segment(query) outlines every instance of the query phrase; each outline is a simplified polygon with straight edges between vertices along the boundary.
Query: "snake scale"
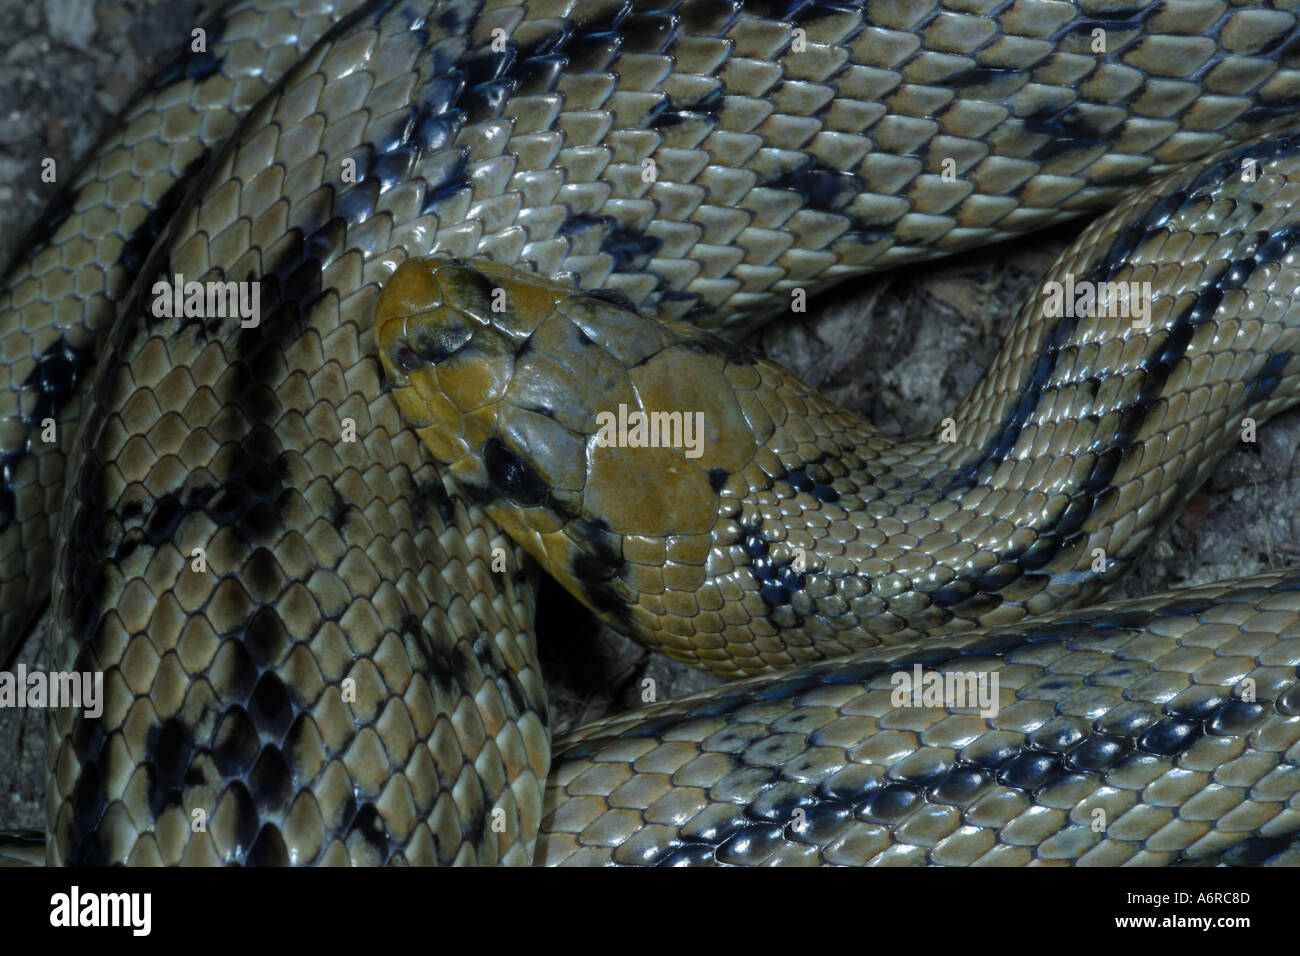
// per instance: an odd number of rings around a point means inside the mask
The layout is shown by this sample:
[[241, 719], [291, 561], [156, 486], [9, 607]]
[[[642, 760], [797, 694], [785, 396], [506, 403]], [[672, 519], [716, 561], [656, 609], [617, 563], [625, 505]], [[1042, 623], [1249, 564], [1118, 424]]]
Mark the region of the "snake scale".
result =
[[[858, 864], [1295, 862], [1300, 818], [1300, 574], [1281, 572], [1085, 610], [1171, 519], [1248, 417], [1259, 422], [1295, 401], [1300, 171], [1296, 11], [1267, 4], [1018, 1], [824, 3], [806, 0], [241, 1], [208, 21], [203, 50], [187, 52], [140, 94], [25, 244], [1, 291], [0, 634], [10, 648], [49, 598], [52, 669], [104, 673], [104, 715], [51, 709], [45, 859], [52, 863]], [[934, 434], [894, 440], [861, 424], [726, 337], [843, 278], [960, 250], [1103, 208], [1048, 279], [1150, 283], [1148, 322], [1026, 307], [985, 380]], [[525, 552], [623, 630], [680, 658], [748, 682], [639, 710], [550, 741]], [[600, 445], [594, 416], [619, 406], [704, 411], [701, 456]], [[156, 314], [155, 282], [173, 277], [259, 284], [261, 319]], [[894, 676], [922, 670], [998, 676], [996, 711], [893, 701]]]

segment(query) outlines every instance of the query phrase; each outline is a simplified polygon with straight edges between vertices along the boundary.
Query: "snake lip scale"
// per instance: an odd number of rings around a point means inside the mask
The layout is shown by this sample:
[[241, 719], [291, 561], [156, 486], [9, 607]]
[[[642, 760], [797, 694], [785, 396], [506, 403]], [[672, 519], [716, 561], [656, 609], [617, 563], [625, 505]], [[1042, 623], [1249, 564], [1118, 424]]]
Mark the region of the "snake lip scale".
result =
[[[231, 0], [205, 22], [203, 39], [145, 86], [40, 221], [0, 286], [0, 650], [7, 652], [48, 599], [51, 670], [103, 675], [102, 715], [50, 708], [45, 834], [0, 837], [0, 860], [62, 864], [858, 865], [1295, 863], [1300, 816], [1300, 579], [1284, 570], [1118, 604], [1099, 603], [1234, 443], [1296, 400], [1297, 354], [1300, 20], [1286, 4], [1060, 4], [1039, 0], [898, 4], [780, 0], [502, 0]], [[1138, 288], [1140, 317], [1026, 302], [982, 382], [932, 430], [900, 440], [858, 421], [780, 367], [733, 344], [737, 333], [848, 277], [971, 247], [1099, 211], [1044, 279], [1043, 289]], [[553, 734], [533, 627], [533, 569], [541, 568], [620, 632], [738, 683]], [[175, 276], [258, 293], [258, 320], [155, 308], [153, 289]], [[695, 425], [697, 441], [607, 442], [598, 422], [630, 413]], [[988, 694], [976, 708], [950, 697], [964, 680]]]

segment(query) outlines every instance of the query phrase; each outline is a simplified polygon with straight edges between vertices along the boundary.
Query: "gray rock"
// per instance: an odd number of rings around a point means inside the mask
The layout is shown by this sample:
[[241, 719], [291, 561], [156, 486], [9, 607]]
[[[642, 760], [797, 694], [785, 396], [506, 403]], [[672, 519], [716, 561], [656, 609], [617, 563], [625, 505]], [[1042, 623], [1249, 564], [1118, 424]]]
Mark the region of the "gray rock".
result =
[[97, 29], [93, 7], [90, 0], [44, 0], [44, 10], [51, 37], [54, 41], [83, 50], [88, 49]]

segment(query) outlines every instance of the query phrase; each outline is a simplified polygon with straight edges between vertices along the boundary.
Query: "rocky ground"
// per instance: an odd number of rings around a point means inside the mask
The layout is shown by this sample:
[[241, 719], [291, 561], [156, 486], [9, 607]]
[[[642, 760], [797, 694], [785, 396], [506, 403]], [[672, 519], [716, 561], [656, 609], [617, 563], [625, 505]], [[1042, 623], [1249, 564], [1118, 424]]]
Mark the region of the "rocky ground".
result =
[[[804, 322], [770, 326], [755, 338], [764, 351], [796, 369], [810, 383], [887, 430], [901, 434], [925, 428], [942, 418], [979, 376], [999, 346], [1000, 335], [1078, 226], [856, 283], [812, 303]], [[38, 217], [54, 191], [38, 179], [41, 159], [52, 156], [67, 171], [92, 148], [99, 132], [161, 59], [177, 48], [195, 21], [193, 2], [117, 0], [92, 4], [73, 0], [0, 0], [0, 264], [19, 251], [24, 232]], [[1297, 528], [1300, 524], [1300, 415], [1288, 414], [1260, 428], [1258, 444], [1233, 450], [1175, 525], [1124, 585], [1122, 595], [1135, 595], [1298, 563]], [[545, 666], [557, 719], [569, 727], [637, 704], [643, 678], [655, 678], [661, 699], [714, 681], [666, 662], [619, 637], [595, 627], [582, 608], [552, 587], [542, 597]], [[0, 711], [0, 828], [42, 825], [44, 715], [21, 710]], [[23, 647], [17, 660], [42, 667], [41, 633]]]

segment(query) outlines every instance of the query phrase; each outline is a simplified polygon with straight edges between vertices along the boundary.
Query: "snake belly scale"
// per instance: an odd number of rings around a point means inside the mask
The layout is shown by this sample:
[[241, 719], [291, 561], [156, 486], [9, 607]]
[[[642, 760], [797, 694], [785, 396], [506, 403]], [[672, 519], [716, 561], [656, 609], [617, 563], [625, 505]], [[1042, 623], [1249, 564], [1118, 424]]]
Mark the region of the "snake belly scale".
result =
[[[1093, 600], [1190, 495], [1244, 415], [1262, 419], [1294, 401], [1295, 144], [1297, 14], [1285, 5], [992, 3], [631, 2], [244, 2], [222, 8], [204, 54], [184, 56], [145, 90], [36, 231], [3, 287], [4, 468], [0, 623], [11, 643], [43, 602], [51, 557], [51, 668], [105, 674], [104, 716], [51, 711], [46, 856], [50, 863], [953, 863], [1291, 861], [1300, 818], [1300, 580], [1284, 571], [1112, 607], [1051, 611]], [[1107, 207], [1053, 273], [1154, 286], [1149, 328], [1046, 320], [1028, 306], [984, 384], [958, 411], [959, 441], [888, 442], [717, 336], [780, 310], [791, 294]], [[493, 571], [494, 548], [522, 570], [525, 549], [637, 637], [728, 674], [802, 669], [639, 712], [550, 741], [526, 571]], [[641, 479], [615, 455], [575, 474], [563, 449], [589, 439], [587, 413], [620, 396], [648, 404], [685, 378], [717, 386], [691, 399], [717, 413], [707, 470]], [[996, 716], [891, 703], [891, 675], [917, 667], [998, 673], [1002, 689]], [[260, 283], [260, 323], [155, 314], [154, 283], [172, 278]], [[398, 350], [372, 329], [382, 293], [405, 310]], [[398, 296], [410, 269], [433, 277], [437, 301]], [[484, 283], [510, 291], [506, 319], [481, 306]], [[636, 487], [681, 494], [651, 515]], [[399, 413], [398, 402], [448, 468], [437, 466]], [[807, 571], [791, 567], [791, 546], [813, 554]], [[60, 441], [36, 438], [53, 416]]]

